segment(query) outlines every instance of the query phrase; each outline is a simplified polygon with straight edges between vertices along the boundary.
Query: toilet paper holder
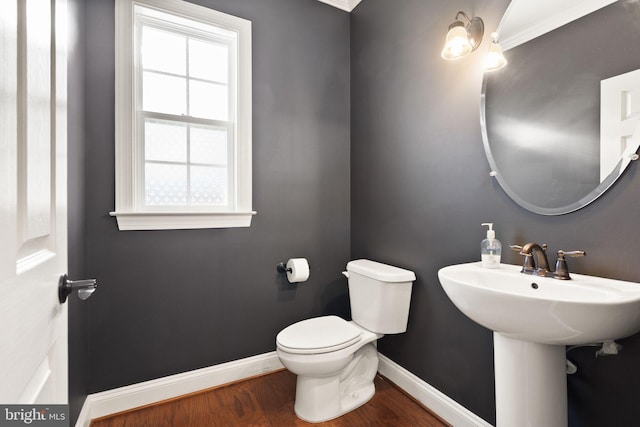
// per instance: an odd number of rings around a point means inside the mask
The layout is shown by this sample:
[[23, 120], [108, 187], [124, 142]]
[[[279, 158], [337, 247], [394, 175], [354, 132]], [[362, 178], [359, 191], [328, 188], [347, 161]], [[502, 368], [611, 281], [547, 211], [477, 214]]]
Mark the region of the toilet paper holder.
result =
[[306, 258], [292, 258], [287, 261], [279, 263], [277, 266], [277, 271], [282, 274], [286, 274], [287, 280], [291, 283], [299, 283], [307, 281], [309, 277], [310, 269]]
[[277, 270], [279, 273], [283, 273], [292, 272], [292, 269], [286, 267], [286, 263], [284, 262], [282, 262], [277, 265]]

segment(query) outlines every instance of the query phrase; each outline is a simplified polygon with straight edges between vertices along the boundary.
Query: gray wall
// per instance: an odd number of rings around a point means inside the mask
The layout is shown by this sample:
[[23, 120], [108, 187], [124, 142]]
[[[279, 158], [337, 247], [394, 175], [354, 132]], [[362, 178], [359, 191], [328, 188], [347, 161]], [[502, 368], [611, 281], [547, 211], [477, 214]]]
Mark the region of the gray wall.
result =
[[[69, 97], [78, 101], [72, 120], [87, 131], [75, 130], [75, 152], [69, 162], [81, 168], [86, 148], [86, 180], [80, 174], [70, 186], [70, 270], [99, 278], [101, 286], [79, 314], [70, 313], [70, 322], [83, 318], [88, 324], [88, 373], [85, 377], [80, 348], [84, 338], [81, 326], [70, 324], [70, 338], [81, 337], [70, 353], [82, 363], [71, 368], [72, 397], [270, 351], [277, 331], [295, 320], [326, 313], [348, 316], [346, 284], [339, 273], [350, 258], [366, 257], [412, 269], [417, 273], [407, 334], [382, 338], [380, 351], [490, 422], [494, 421], [492, 333], [468, 320], [446, 299], [435, 274], [442, 265], [478, 260], [479, 242], [485, 237], [479, 223], [493, 220], [504, 245], [529, 241], [549, 242], [551, 249], [585, 249], [589, 257], [571, 261], [572, 271], [640, 282], [640, 267], [635, 259], [640, 233], [633, 227], [640, 211], [640, 179], [636, 163], [606, 195], [581, 211], [560, 217], [543, 217], [526, 212], [513, 203], [490, 177], [482, 145], [478, 115], [482, 54], [454, 62], [441, 61], [439, 54], [446, 30], [459, 9], [482, 16], [489, 30], [496, 26], [509, 0], [462, 0], [456, 4], [421, 0], [364, 0], [350, 15], [313, 0], [199, 0], [204, 4], [254, 21], [254, 208], [259, 212], [250, 229], [131, 232], [119, 232], [108, 212], [114, 209], [113, 77], [113, 2], [102, 0], [86, 0], [84, 54], [85, 87]], [[637, 399], [640, 376], [640, 338], [621, 340], [625, 348], [619, 356], [595, 359], [591, 347], [570, 352], [580, 371], [569, 379], [571, 426], [633, 425], [640, 416]], [[275, 274], [276, 263], [294, 255], [310, 258], [312, 279], [296, 288]], [[517, 255], [505, 253], [503, 262], [519, 263]], [[78, 144], [86, 132], [86, 145]]]
[[[257, 213], [250, 228], [228, 229], [120, 232], [109, 212], [114, 210], [114, 1], [92, 0], [86, 2], [86, 101], [87, 164], [86, 205], [87, 273], [99, 279], [100, 289], [87, 301], [89, 337], [89, 391], [95, 392], [275, 350], [275, 334], [289, 323], [321, 314], [349, 315], [346, 281], [340, 273], [350, 258], [350, 132], [349, 14], [314, 0], [202, 0], [194, 2], [253, 21], [253, 206]], [[276, 264], [291, 257], [307, 257], [311, 266], [311, 279], [297, 287], [289, 284], [276, 271]]]
[[[508, 0], [462, 0], [456, 3], [419, 0], [365, 0], [351, 13], [352, 91], [352, 258], [368, 257], [415, 270], [418, 278], [414, 285], [408, 331], [401, 335], [383, 337], [379, 346], [381, 352], [488, 421], [495, 423], [492, 345], [491, 333], [463, 316], [446, 297], [437, 279], [437, 270], [445, 265], [479, 260], [479, 245], [485, 234], [479, 223], [493, 220], [503, 246], [531, 241], [548, 242], [552, 251], [562, 248], [586, 250], [588, 258], [570, 260], [571, 271], [640, 282], [638, 217], [640, 213], [640, 176], [637, 163], [632, 165], [620, 182], [593, 204], [575, 213], [548, 218], [527, 212], [511, 201], [488, 174], [490, 170], [483, 149], [479, 121], [479, 97], [482, 81], [482, 53], [456, 61], [444, 61], [439, 57], [446, 32], [458, 9], [484, 17], [488, 32], [497, 26]], [[640, 416], [638, 393], [640, 389], [640, 335], [619, 341], [625, 347], [620, 355], [594, 359], [594, 348], [573, 349], [569, 357], [579, 365], [578, 374], [569, 377], [570, 426], [635, 426]], [[503, 262], [519, 264], [518, 254], [504, 253]], [[479, 50], [488, 49], [488, 36]]]

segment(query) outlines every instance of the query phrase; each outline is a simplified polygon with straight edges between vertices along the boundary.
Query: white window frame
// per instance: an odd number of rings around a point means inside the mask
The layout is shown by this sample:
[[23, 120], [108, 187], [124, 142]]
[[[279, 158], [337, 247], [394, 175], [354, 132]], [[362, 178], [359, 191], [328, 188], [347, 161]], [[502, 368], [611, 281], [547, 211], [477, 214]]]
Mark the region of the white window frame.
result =
[[[109, 214], [115, 216], [120, 230], [146, 230], [245, 227], [250, 226], [252, 217], [256, 212], [252, 210], [252, 98], [251, 75], [251, 21], [240, 18], [180, 0], [116, 0], [115, 9], [115, 111], [116, 186], [115, 211]], [[136, 5], [197, 21], [233, 32], [237, 34], [236, 59], [237, 73], [229, 79], [236, 82], [236, 108], [231, 113], [233, 141], [234, 174], [231, 178], [232, 206], [223, 208], [186, 206], [175, 209], [153, 209], [140, 206], [140, 194], [145, 184], [139, 182], [143, 174], [139, 173], [143, 139], [136, 135], [136, 122], [139, 118], [136, 106], [137, 99], [136, 92], [141, 90], [136, 79], [138, 75], [135, 40], [135, 9]]]

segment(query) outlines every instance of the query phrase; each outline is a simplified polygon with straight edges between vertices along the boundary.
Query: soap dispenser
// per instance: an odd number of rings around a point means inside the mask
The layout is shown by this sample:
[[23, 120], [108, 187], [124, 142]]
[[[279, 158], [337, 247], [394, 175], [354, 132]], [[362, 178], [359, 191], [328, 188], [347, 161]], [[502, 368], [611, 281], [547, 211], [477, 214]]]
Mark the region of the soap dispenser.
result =
[[493, 229], [493, 223], [482, 223], [481, 226], [488, 226], [486, 237], [481, 243], [481, 257], [482, 267], [487, 268], [500, 268], [501, 252], [502, 246], [500, 241], [495, 238], [495, 232]]

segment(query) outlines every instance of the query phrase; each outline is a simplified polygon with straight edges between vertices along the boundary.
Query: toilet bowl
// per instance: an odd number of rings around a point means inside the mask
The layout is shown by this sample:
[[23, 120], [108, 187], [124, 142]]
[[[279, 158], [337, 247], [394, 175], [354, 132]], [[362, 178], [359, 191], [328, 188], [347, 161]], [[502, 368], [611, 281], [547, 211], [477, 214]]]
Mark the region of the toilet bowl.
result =
[[414, 272], [367, 260], [356, 260], [348, 263], [346, 275], [349, 279], [349, 291], [353, 321], [348, 321], [336, 316], [325, 316], [303, 320], [285, 328], [276, 337], [277, 354], [284, 366], [297, 376], [294, 411], [298, 417], [309, 422], [321, 422], [336, 418], [364, 404], [372, 398], [375, 392], [374, 381], [378, 366], [378, 358], [375, 341], [387, 333], [400, 333], [406, 330], [412, 282], [415, 278]]
[[[283, 364], [288, 370], [297, 375], [295, 404], [294, 409], [298, 417], [309, 422], [320, 422], [335, 418], [364, 404], [374, 395], [373, 381], [377, 371], [378, 363], [377, 351], [372, 343], [382, 336], [363, 329], [353, 322], [348, 322], [336, 316], [326, 316], [304, 320], [292, 325], [280, 332], [277, 337], [277, 354]], [[329, 331], [335, 333], [335, 341], [330, 339]], [[313, 337], [319, 338], [319, 343], [313, 343]]]

